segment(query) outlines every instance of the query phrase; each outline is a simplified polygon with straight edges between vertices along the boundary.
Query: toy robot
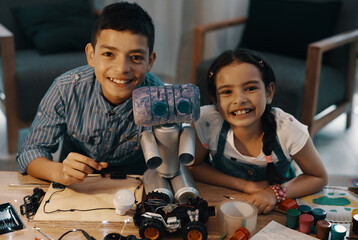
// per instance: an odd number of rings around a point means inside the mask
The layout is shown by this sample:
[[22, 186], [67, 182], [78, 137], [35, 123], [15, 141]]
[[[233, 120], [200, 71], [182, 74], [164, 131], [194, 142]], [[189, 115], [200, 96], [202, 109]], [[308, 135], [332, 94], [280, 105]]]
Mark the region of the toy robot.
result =
[[194, 180], [186, 166], [193, 164], [195, 153], [195, 133], [190, 124], [198, 119], [200, 115], [200, 98], [199, 89], [190, 83], [183, 85], [174, 85], [143, 87], [133, 90], [133, 104], [134, 120], [137, 125], [151, 127], [140, 134], [140, 142], [148, 169], [143, 176], [144, 187], [147, 195], [142, 209], [138, 209], [135, 218], [135, 223], [140, 229], [140, 235], [145, 238], [154, 239], [159, 239], [164, 231], [174, 232], [185, 226], [186, 237], [193, 233], [201, 235], [201, 239], [206, 239], [207, 231], [204, 224], [210, 216], [215, 214], [205, 201], [199, 198], [199, 193], [195, 186]]

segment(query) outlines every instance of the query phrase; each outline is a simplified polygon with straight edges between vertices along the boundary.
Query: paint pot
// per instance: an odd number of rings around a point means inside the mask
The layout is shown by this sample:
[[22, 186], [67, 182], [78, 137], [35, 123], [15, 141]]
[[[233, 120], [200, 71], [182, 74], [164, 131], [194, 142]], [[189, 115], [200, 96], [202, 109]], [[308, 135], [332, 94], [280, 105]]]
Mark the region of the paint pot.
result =
[[231, 240], [248, 240], [250, 237], [250, 233], [245, 227], [241, 227], [237, 229], [234, 234], [230, 239]]
[[358, 214], [355, 214], [352, 218], [352, 232], [356, 234], [358, 234]]
[[218, 219], [217, 217], [219, 227], [221, 232], [226, 233], [231, 236], [233, 236], [238, 228], [244, 227], [252, 234], [255, 232], [257, 223], [257, 217], [258, 211], [256, 207], [252, 204], [237, 200], [228, 200], [230, 201], [225, 201], [220, 204], [218, 210]]
[[292, 229], [296, 229], [297, 228], [298, 224], [299, 217], [301, 213], [298, 209], [288, 209], [286, 212], [286, 226]]
[[311, 214], [311, 210], [312, 210], [310, 206], [306, 205], [300, 205], [299, 204], [298, 209], [301, 213], [302, 214]]
[[339, 224], [337, 225], [333, 225], [331, 228], [331, 240], [344, 240], [346, 233], [347, 230], [345, 226]]
[[353, 209], [352, 212], [351, 216], [352, 216], [351, 223], [353, 226], [353, 216], [357, 214], [358, 214], [358, 209]]
[[310, 234], [314, 219], [312, 215], [308, 214], [301, 214], [299, 217], [299, 231], [303, 233]]
[[324, 209], [318, 208], [314, 208], [313, 210], [312, 208], [311, 214], [314, 218], [314, 222], [312, 226], [311, 233], [315, 234], [317, 232], [316, 228], [316, 224], [318, 220], [324, 220], [326, 217], [327, 213]]
[[331, 229], [331, 223], [326, 220], [318, 220], [316, 223], [316, 228], [317, 234], [316, 232], [316, 237], [322, 240], [328, 240], [329, 236], [329, 233]]

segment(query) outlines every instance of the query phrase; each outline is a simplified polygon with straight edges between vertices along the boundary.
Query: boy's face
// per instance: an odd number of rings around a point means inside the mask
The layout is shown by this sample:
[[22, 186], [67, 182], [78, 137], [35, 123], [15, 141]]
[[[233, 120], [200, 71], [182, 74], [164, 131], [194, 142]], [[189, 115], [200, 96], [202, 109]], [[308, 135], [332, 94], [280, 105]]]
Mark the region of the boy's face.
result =
[[87, 44], [86, 49], [87, 60], [89, 65], [94, 67], [97, 80], [100, 82], [104, 97], [111, 103], [116, 106], [122, 103], [130, 98], [133, 90], [137, 88], [144, 80], [147, 72], [149, 72], [155, 60], [156, 56], [154, 52], [149, 56], [149, 49], [146, 36], [135, 34], [128, 31], [118, 31], [110, 29], [106, 29], [101, 31], [97, 37], [97, 42], [94, 50], [91, 43]]

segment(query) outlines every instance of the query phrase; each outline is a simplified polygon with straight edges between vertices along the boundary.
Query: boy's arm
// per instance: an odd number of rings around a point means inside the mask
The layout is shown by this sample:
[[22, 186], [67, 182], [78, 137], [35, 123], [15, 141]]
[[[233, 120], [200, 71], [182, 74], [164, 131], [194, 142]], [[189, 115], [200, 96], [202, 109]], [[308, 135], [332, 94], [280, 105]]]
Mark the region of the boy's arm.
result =
[[108, 164], [104, 162], [99, 163], [92, 159], [83, 155], [75, 153], [70, 153], [66, 159], [62, 163], [54, 162], [49, 159], [44, 157], [40, 157], [33, 160], [29, 163], [27, 169], [27, 173], [32, 176], [41, 179], [56, 182], [65, 185], [69, 185], [73, 183], [79, 183], [83, 182], [87, 175], [92, 173], [94, 169], [99, 171], [103, 168], [107, 168]]

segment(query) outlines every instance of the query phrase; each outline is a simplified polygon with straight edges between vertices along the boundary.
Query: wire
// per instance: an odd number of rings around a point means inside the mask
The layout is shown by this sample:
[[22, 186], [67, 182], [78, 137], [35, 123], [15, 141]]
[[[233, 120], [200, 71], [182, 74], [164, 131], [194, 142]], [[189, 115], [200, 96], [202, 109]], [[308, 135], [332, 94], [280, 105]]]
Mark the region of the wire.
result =
[[81, 231], [86, 238], [86, 239], [91, 240], [96, 240], [95, 238], [91, 236], [85, 231], [81, 229], [72, 229], [74, 230], [70, 230], [64, 233], [58, 240], [60, 240], [66, 235], [72, 232]]
[[115, 210], [115, 208], [100, 208], [82, 209], [58, 209], [51, 211], [47, 211], [46, 208], [47, 204], [49, 204], [51, 199], [56, 193], [62, 192], [67, 188], [64, 188], [58, 191], [53, 192], [43, 206], [43, 209], [44, 213], [49, 214], [57, 212], [72, 212], [79, 211], [84, 212], [88, 211], [103, 210]]
[[[77, 211], [82, 212], [92, 211], [101, 210], [117, 210], [114, 208], [100, 208], [82, 209], [58, 209], [51, 211], [47, 211], [46, 208], [47, 204], [49, 204], [51, 199], [56, 193], [63, 192], [66, 188], [66, 187], [62, 189], [54, 192], [50, 195], [49, 199], [44, 202], [43, 209], [44, 213], [49, 214], [57, 212], [73, 212]], [[136, 196], [137, 191], [138, 191], [143, 183], [143, 182], [140, 177], [137, 177], [127, 176], [128, 178], [132, 178], [137, 180], [140, 181], [139, 185], [135, 188], [134, 193], [136, 206], [138, 203]]]

